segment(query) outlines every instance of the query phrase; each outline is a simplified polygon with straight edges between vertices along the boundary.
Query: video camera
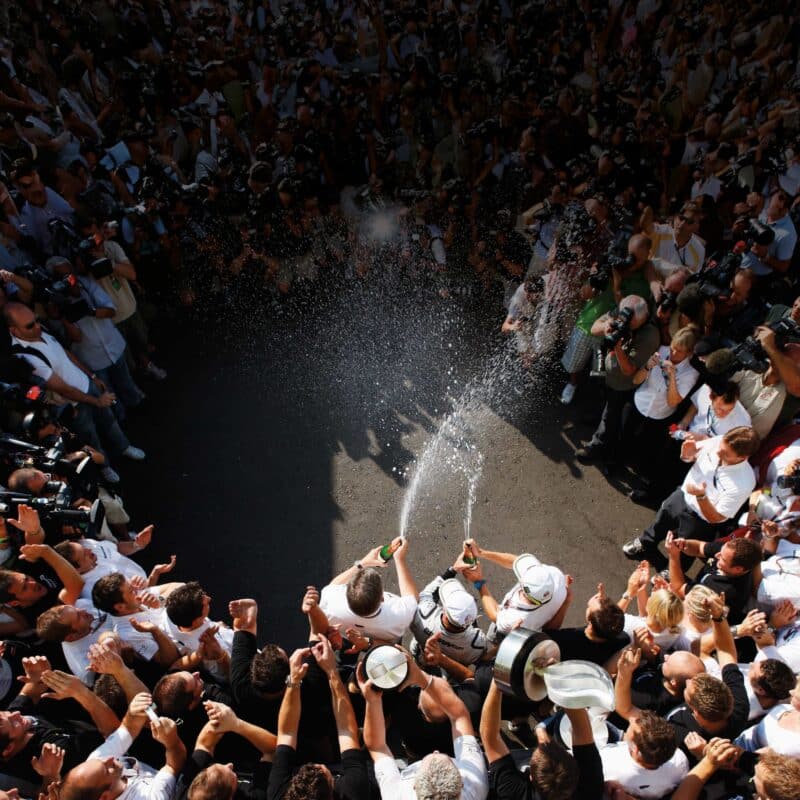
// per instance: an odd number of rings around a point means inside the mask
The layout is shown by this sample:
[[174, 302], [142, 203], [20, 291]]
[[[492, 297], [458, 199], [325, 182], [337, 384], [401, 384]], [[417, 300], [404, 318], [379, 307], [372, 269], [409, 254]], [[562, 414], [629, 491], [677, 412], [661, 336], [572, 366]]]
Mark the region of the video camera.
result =
[[589, 284], [596, 292], [603, 292], [607, 287], [611, 278], [612, 270], [624, 271], [635, 264], [635, 256], [626, 253], [625, 255], [620, 253], [617, 247], [612, 247], [598, 259], [598, 266], [596, 271], [589, 274], [588, 279]]
[[754, 218], [747, 219], [747, 226], [744, 232], [744, 240], [749, 248], [754, 244], [762, 246], [770, 246], [773, 242], [775, 238], [775, 233], [773, 229], [767, 225]]
[[794, 494], [800, 494], [800, 465], [795, 465], [789, 474], [781, 475], [777, 477], [776, 484], [779, 489], [788, 489]]
[[631, 332], [631, 325], [634, 314], [633, 310], [629, 308], [621, 308], [612, 313], [612, 328], [610, 332], [604, 336], [604, 344], [607, 348], [612, 349], [621, 341], [628, 338]]
[[713, 299], [728, 297], [732, 281], [736, 273], [741, 267], [743, 253], [746, 248], [745, 242], [738, 242], [732, 251], [724, 255], [719, 261], [708, 259], [698, 273], [689, 277], [686, 284], [697, 283], [703, 296]]
[[[741, 343], [734, 347], [732, 351], [735, 361], [739, 368], [753, 371], [762, 374], [767, 371], [770, 365], [769, 357], [761, 344], [755, 337], [751, 335]], [[776, 333], [776, 342], [779, 348], [783, 348], [789, 338], [800, 337], [800, 327], [790, 317], [784, 317], [776, 321], [765, 325]]]

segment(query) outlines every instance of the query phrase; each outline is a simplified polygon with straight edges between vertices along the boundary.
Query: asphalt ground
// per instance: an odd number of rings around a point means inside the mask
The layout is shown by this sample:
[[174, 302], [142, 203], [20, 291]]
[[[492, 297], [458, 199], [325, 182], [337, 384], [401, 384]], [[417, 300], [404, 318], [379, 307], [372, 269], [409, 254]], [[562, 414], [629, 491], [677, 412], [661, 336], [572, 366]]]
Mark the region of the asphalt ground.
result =
[[[531, 553], [573, 575], [575, 598], [567, 623], [578, 624], [599, 580], [612, 595], [621, 594], [632, 565], [620, 552], [620, 545], [647, 525], [655, 511], [634, 504], [624, 495], [625, 484], [575, 460], [574, 451], [592, 432], [591, 416], [599, 411], [599, 388], [587, 380], [569, 408], [557, 401], [565, 377], [556, 359], [541, 361], [530, 376], [520, 369], [512, 347], [499, 334], [503, 309], [479, 309], [426, 294], [411, 295], [357, 286], [323, 293], [306, 305], [281, 308], [258, 297], [233, 297], [196, 313], [164, 313], [156, 326], [157, 362], [170, 372], [164, 383], [142, 383], [150, 399], [128, 425], [131, 440], [147, 452], [146, 462], [120, 464], [122, 492], [136, 528], [155, 522], [154, 542], [141, 557], [146, 566], [178, 554], [173, 580], [199, 579], [213, 599], [212, 616], [228, 621], [227, 600], [253, 596], [260, 605], [260, 641], [277, 641], [289, 649], [303, 642], [307, 629], [298, 608], [307, 584], [320, 586], [375, 546], [398, 534], [401, 507], [420, 457], [445, 420], [447, 434], [428, 459], [409, 520], [410, 563], [420, 588], [455, 560], [464, 535], [466, 482], [458, 467], [459, 449], [481, 454], [482, 470], [476, 485], [471, 532], [486, 549]], [[498, 600], [514, 582], [510, 572], [486, 563], [484, 575]], [[387, 589], [397, 589], [393, 567], [385, 571]]]

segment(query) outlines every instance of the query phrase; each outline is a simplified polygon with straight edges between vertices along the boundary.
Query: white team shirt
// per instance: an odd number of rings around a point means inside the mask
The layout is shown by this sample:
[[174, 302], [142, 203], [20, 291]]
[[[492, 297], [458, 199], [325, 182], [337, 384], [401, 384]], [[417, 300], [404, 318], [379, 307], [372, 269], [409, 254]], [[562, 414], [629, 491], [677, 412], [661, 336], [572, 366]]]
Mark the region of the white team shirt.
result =
[[135, 576], [147, 579], [147, 574], [143, 568], [131, 559], [119, 553], [116, 544], [105, 540], [81, 539], [79, 543], [94, 553], [97, 558], [96, 567], [81, 575], [84, 581], [84, 586], [80, 597], [91, 600], [93, 586], [99, 579], [116, 572], [121, 572], [128, 580]]
[[75, 675], [84, 683], [90, 685], [94, 682], [95, 674], [89, 670], [89, 664], [88, 653], [90, 646], [96, 643], [102, 633], [113, 630], [114, 617], [95, 608], [88, 599], [78, 599], [75, 604], [76, 608], [92, 613], [95, 619], [88, 634], [80, 639], [62, 643], [62, 650], [69, 669]]
[[656, 769], [647, 769], [637, 764], [630, 754], [628, 742], [621, 741], [607, 746], [599, 750], [603, 768], [604, 780], [619, 782], [628, 793], [645, 800], [654, 800], [669, 795], [680, 783], [689, 771], [688, 759], [682, 751], [676, 747], [674, 754], [669, 760]]
[[356, 615], [349, 607], [346, 597], [347, 586], [343, 584], [330, 584], [323, 588], [320, 599], [320, 606], [332, 624], [340, 624], [343, 631], [350, 627], [358, 629], [363, 635], [384, 640], [399, 640], [409, 628], [417, 608], [417, 599], [412, 596], [400, 596], [384, 591], [383, 601], [375, 614], [368, 618]]
[[[483, 753], [475, 737], [466, 735], [454, 739], [455, 762], [461, 776], [463, 785], [460, 800], [485, 800], [489, 790], [487, 766]], [[417, 800], [414, 784], [414, 780], [422, 762], [418, 761], [400, 771], [394, 759], [385, 755], [374, 763], [375, 776], [380, 790], [381, 800]]]

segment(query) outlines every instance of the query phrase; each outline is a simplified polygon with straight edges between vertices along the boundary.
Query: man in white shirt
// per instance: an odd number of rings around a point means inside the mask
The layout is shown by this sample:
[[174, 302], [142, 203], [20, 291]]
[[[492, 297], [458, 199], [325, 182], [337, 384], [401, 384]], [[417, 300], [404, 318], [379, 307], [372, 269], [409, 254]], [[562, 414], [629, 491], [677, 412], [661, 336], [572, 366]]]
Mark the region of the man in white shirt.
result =
[[693, 273], [698, 272], [702, 266], [705, 258], [705, 244], [698, 234], [700, 226], [700, 211], [694, 203], [687, 203], [674, 218], [671, 224], [653, 223], [652, 211], [644, 213], [642, 217], [642, 230], [652, 240], [651, 258], [660, 276], [665, 279], [673, 272], [682, 267]]
[[[731, 518], [749, 497], [755, 486], [755, 475], [747, 460], [760, 447], [760, 439], [752, 428], [736, 427], [721, 437], [715, 437], [698, 442], [687, 440], [682, 444], [681, 459], [694, 464], [681, 485], [662, 504], [653, 522], [642, 535], [626, 543], [622, 549], [627, 557], [638, 560], [645, 558], [659, 570], [667, 568], [667, 559], [657, 548], [671, 530], [677, 538], [711, 541], [714, 537], [717, 525]], [[692, 561], [681, 554], [684, 573]]]
[[116, 543], [91, 539], [82, 539], [77, 541], [63, 541], [56, 546], [56, 551], [75, 567], [84, 580], [84, 587], [81, 594], [81, 598], [90, 599], [94, 585], [100, 578], [115, 572], [120, 572], [128, 579], [139, 578], [147, 582], [148, 576], [144, 569], [134, 561], [119, 553]]
[[[65, 350], [54, 337], [43, 331], [32, 310], [22, 304], [8, 303], [2, 310], [11, 335], [12, 353], [28, 362], [48, 390], [59, 395], [64, 403], [72, 403], [75, 414], [68, 425], [83, 441], [98, 450], [104, 452], [100, 442], [101, 435], [111, 449], [135, 460], [143, 460], [145, 453], [131, 444], [119, 426], [111, 408], [116, 398], [94, 374], [74, 356]], [[109, 480], [119, 479], [113, 471], [110, 475], [105, 467], [104, 474]]]
[[378, 569], [387, 567], [388, 562], [380, 557], [380, 547], [373, 548], [365, 557], [337, 576], [321, 591], [320, 606], [331, 624], [339, 624], [350, 639], [368, 639], [367, 646], [375, 639], [384, 642], [398, 642], [409, 627], [417, 608], [418, 590], [406, 562], [408, 539], [398, 538], [391, 543], [401, 596], [385, 592]]
[[622, 741], [600, 749], [604, 779], [620, 784], [629, 794], [645, 800], [661, 798], [670, 794], [689, 772], [688, 760], [682, 751], [677, 748], [674, 729], [668, 722], [651, 711], [642, 711], [631, 717]]
[[164, 717], [149, 723], [153, 739], [165, 747], [165, 764], [158, 771], [134, 759], [121, 760], [148, 719], [145, 710], [153, 702], [149, 694], [141, 693], [134, 697], [120, 727], [106, 739], [102, 745], [92, 752], [84, 763], [73, 768], [65, 777], [59, 791], [59, 800], [83, 800], [88, 797], [101, 797], [108, 800], [171, 800], [175, 793], [177, 778], [186, 760], [186, 749], [178, 736], [176, 722]]
[[436, 797], [440, 800], [485, 800], [489, 789], [487, 768], [483, 753], [478, 743], [468, 710], [445, 680], [425, 674], [408, 654], [408, 678], [405, 686], [418, 686], [444, 712], [451, 723], [455, 758], [437, 752], [430, 754], [400, 771], [386, 742], [386, 729], [381, 694], [370, 681], [364, 681], [359, 674], [359, 684], [366, 703], [366, 712], [364, 726], [364, 742], [374, 763], [374, 770], [382, 800], [416, 800], [420, 798]]

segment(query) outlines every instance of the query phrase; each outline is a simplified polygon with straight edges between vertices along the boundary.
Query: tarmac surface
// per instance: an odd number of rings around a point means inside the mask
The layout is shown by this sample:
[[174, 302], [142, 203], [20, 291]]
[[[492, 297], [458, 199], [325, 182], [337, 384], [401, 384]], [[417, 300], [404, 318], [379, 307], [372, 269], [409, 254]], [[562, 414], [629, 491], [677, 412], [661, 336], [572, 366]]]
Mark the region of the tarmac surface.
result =
[[[476, 485], [471, 532], [486, 549], [533, 554], [573, 575], [575, 598], [567, 624], [581, 623], [586, 602], [602, 579], [612, 597], [621, 595], [633, 564], [623, 557], [619, 546], [649, 523], [655, 511], [633, 504], [615, 483], [595, 467], [579, 465], [573, 452], [593, 431], [586, 417], [599, 410], [597, 388], [586, 382], [569, 408], [557, 402], [564, 374], [556, 361], [538, 363], [533, 377], [522, 375], [512, 346], [498, 334], [503, 310], [488, 314], [428, 295], [401, 297], [391, 292], [356, 288], [331, 293], [304, 310], [280, 313], [239, 297], [217, 311], [213, 319], [176, 317], [159, 321], [157, 362], [170, 372], [163, 384], [143, 384], [151, 406], [129, 422], [131, 440], [148, 452], [145, 463], [121, 463], [122, 493], [137, 529], [155, 522], [154, 542], [141, 558], [145, 566], [178, 554], [173, 580], [199, 579], [213, 600], [212, 617], [228, 621], [227, 600], [253, 596], [260, 605], [260, 642], [277, 641], [289, 649], [305, 641], [305, 621], [298, 609], [307, 584], [319, 587], [370, 549], [397, 536], [404, 495], [424, 450], [446, 418], [449, 439], [440, 440], [420, 482], [408, 529], [410, 563], [420, 588], [455, 560], [464, 535], [466, 480], [457, 468], [459, 448], [480, 453], [483, 468]], [[498, 600], [511, 587], [513, 574], [487, 563], [484, 575]], [[385, 572], [387, 590], [397, 589], [392, 565]]]

